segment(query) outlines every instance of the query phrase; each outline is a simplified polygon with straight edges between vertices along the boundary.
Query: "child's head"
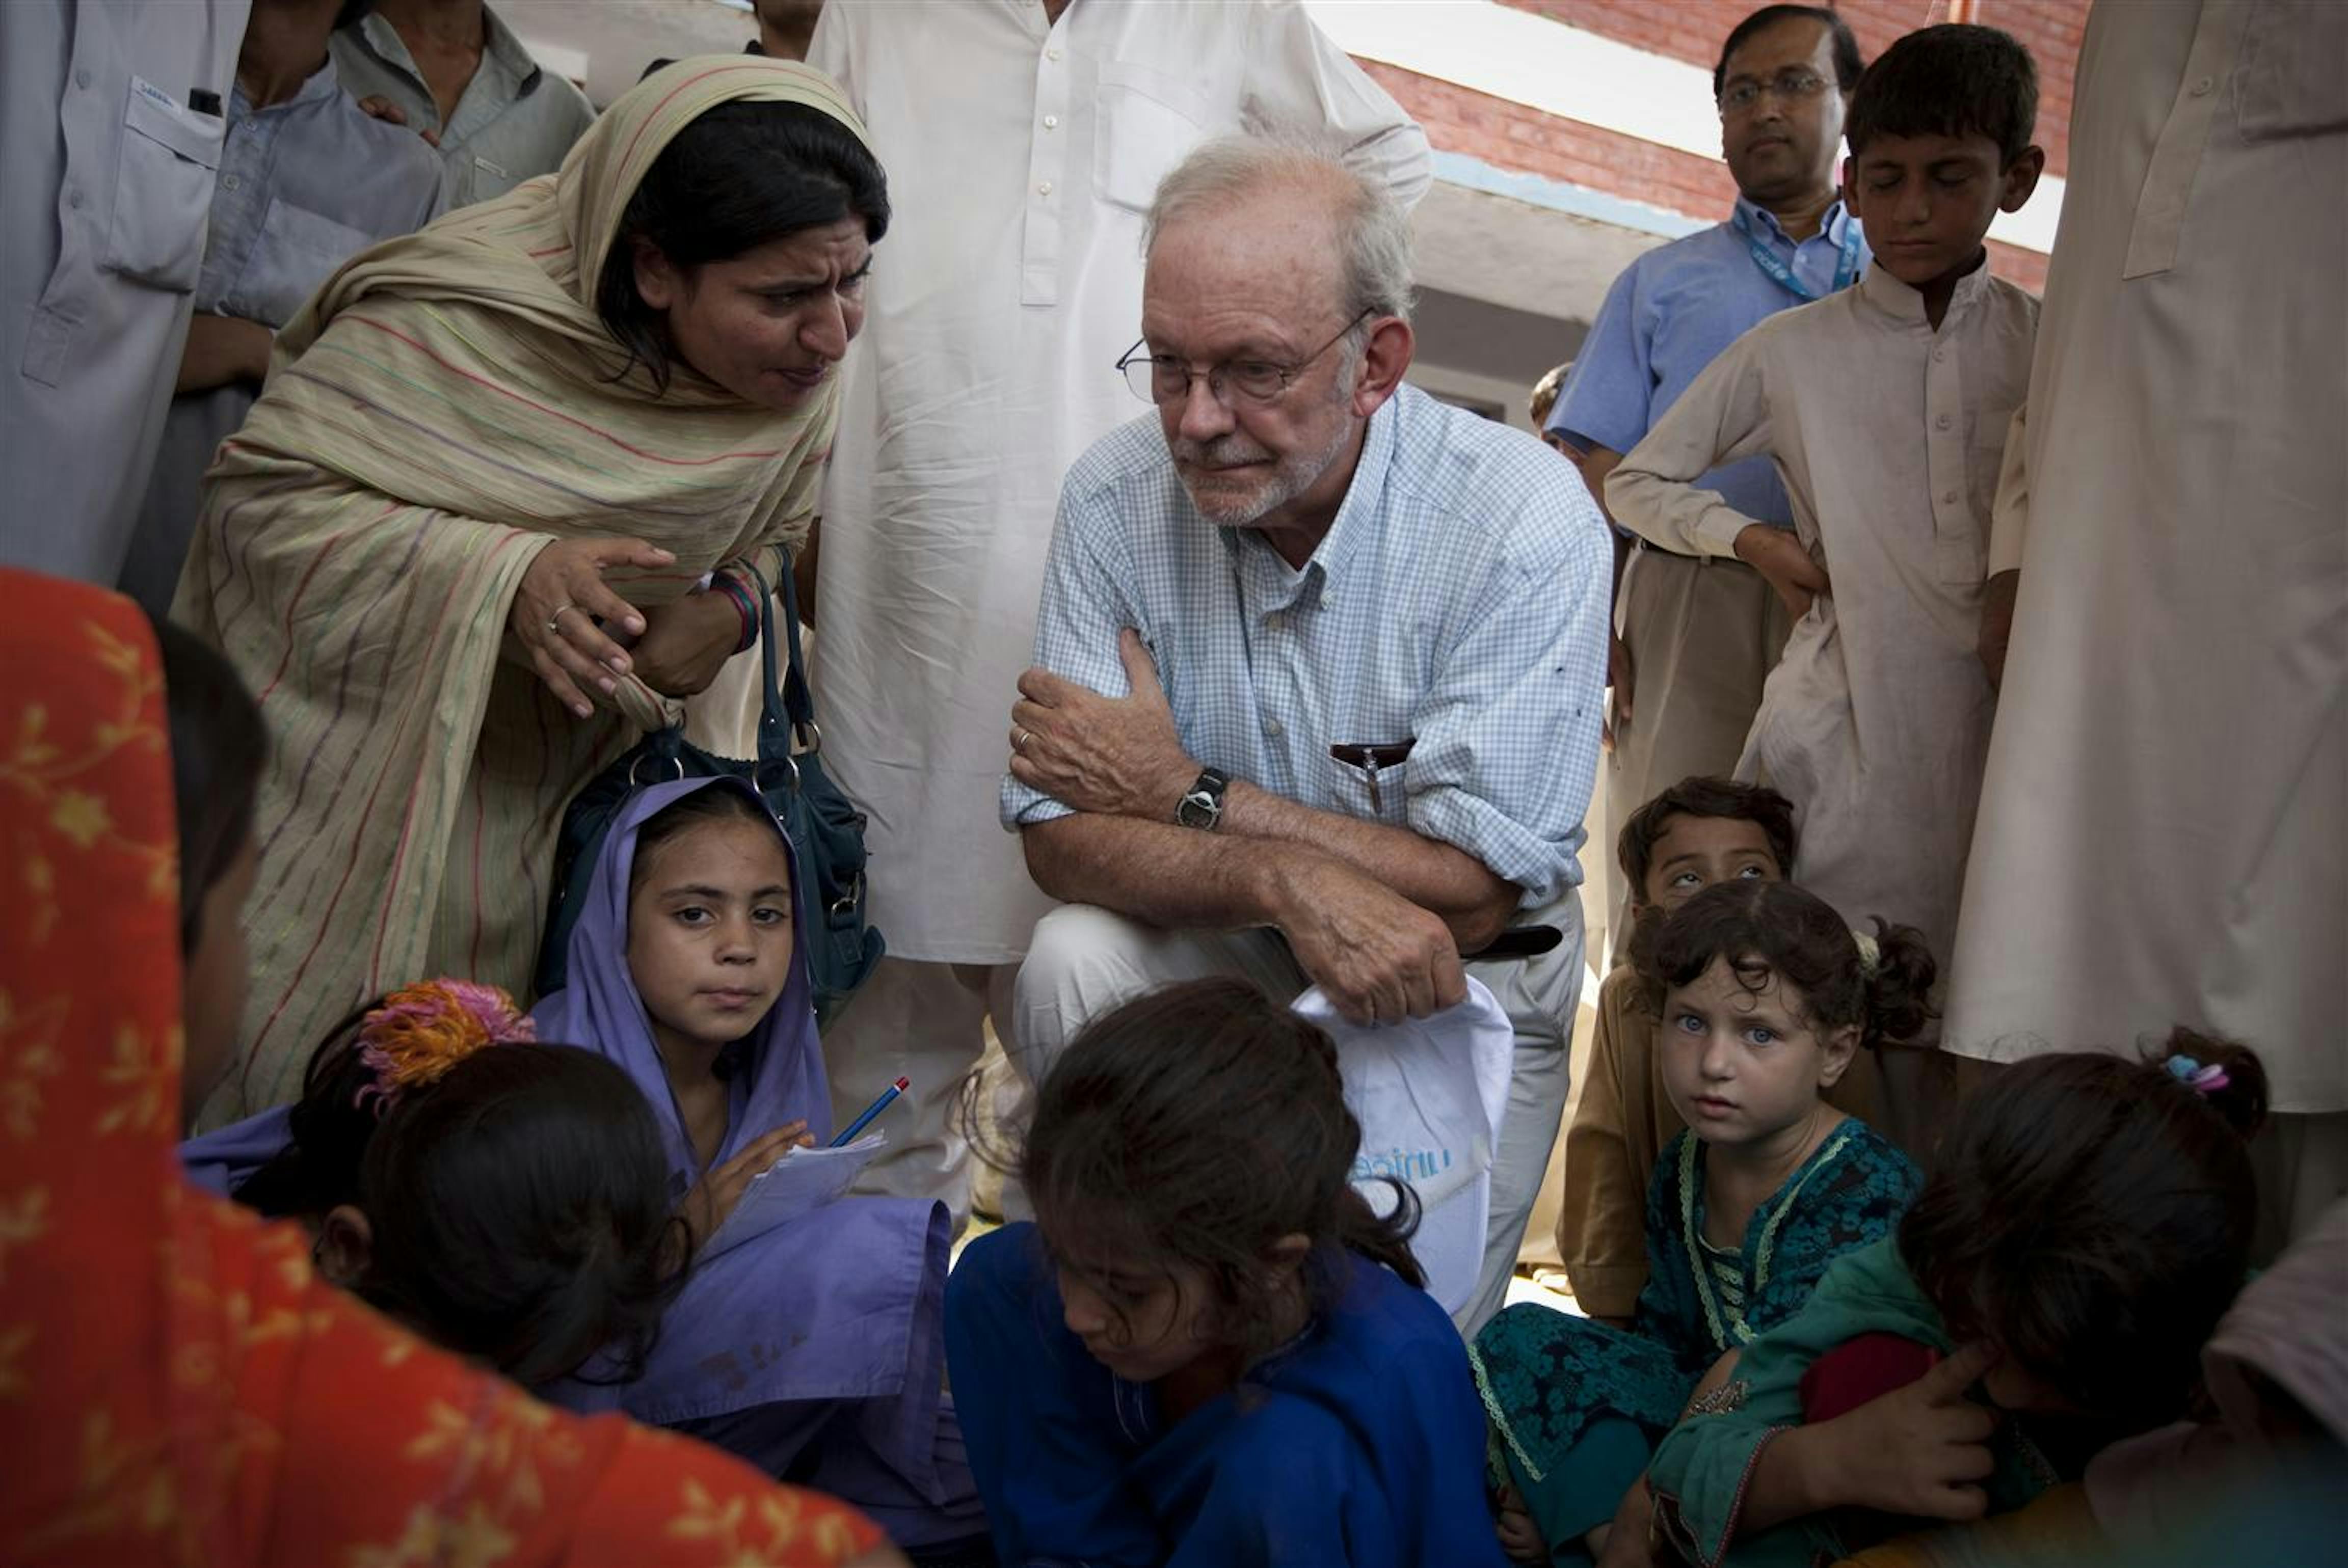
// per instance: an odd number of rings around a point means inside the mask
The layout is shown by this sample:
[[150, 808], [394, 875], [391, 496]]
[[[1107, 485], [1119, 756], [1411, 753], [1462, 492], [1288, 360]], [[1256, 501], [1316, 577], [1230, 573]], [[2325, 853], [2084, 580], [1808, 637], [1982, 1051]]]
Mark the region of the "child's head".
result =
[[1763, 1140], [1811, 1114], [1861, 1048], [1913, 1039], [1932, 1015], [1927, 999], [1937, 968], [1919, 932], [1879, 921], [1874, 936], [1857, 935], [1825, 901], [1790, 884], [1746, 880], [1710, 886], [1639, 935], [1632, 960], [1660, 1000], [1663, 1079], [1669, 1096], [1696, 1137], [1735, 1146]]
[[747, 1035], [787, 989], [795, 959], [793, 870], [788, 842], [773, 816], [748, 788], [721, 780], [682, 797], [644, 823], [638, 835], [630, 876], [626, 963], [661, 1047], [722, 1048]]
[[261, 714], [232, 668], [221, 655], [177, 626], [153, 621], [161, 662], [172, 765], [180, 864], [180, 910], [183, 982], [182, 1121], [189, 1122], [223, 1075], [234, 1054], [248, 977], [241, 914], [258, 869], [252, 819], [268, 743]]
[[1844, 188], [1851, 210], [1859, 217], [1878, 264], [1913, 287], [1972, 268], [1996, 212], [2018, 210], [2029, 198], [2044, 166], [2044, 151], [2031, 143], [2038, 97], [2036, 70], [2027, 49], [2002, 30], [1972, 25], [1950, 24], [1927, 27], [1899, 39], [1866, 70], [1853, 97], [1845, 131], [1851, 155], [1845, 167]]
[[1991, 1397], [2006, 1409], [2079, 1412], [2149, 1427], [2181, 1412], [2201, 1349], [2244, 1279], [2257, 1203], [2247, 1143], [2265, 1117], [2266, 1079], [2258, 1059], [2246, 1048], [2178, 1029], [2147, 1061], [2095, 1052], [2043, 1055], [1997, 1071], [1967, 1100], [1934, 1156], [1926, 1185], [1902, 1223], [1899, 1245], [1908, 1267], [1959, 1341], [1990, 1340], [2003, 1353], [1985, 1380]]
[[439, 1345], [483, 1361], [526, 1387], [554, 1380], [595, 1361], [597, 1373], [622, 1378], [636, 1375], [681, 1281], [685, 1253], [667, 1200], [667, 1159], [652, 1111], [622, 1069], [590, 1051], [530, 1041], [528, 1020], [495, 989], [445, 981], [405, 988], [366, 1010], [355, 1030], [340, 1030], [314, 1053], [286, 1150], [237, 1189], [236, 1200], [266, 1214], [303, 1218], [316, 1230], [319, 1264], [328, 1276]]
[[1208, 979], [1170, 986], [1128, 1003], [1087, 1027], [1043, 1081], [1019, 1172], [1058, 1270], [1067, 1324], [1096, 1358], [1129, 1382], [1152, 1381], [1220, 1347], [1256, 1350], [1287, 1307], [1323, 1296], [1335, 1277], [1335, 1255], [1347, 1247], [1386, 1265], [1415, 1285], [1425, 1283], [1406, 1243], [1417, 1214], [1408, 1200], [1383, 1222], [1349, 1184], [1361, 1132], [1344, 1099], [1334, 1045], [1323, 1030], [1241, 980]]
[[1793, 806], [1785, 796], [1765, 786], [1700, 775], [1684, 779], [1645, 803], [1626, 821], [1618, 836], [1617, 856], [1639, 913], [1672, 911], [1708, 886], [1730, 880], [1783, 881], [1788, 874], [1797, 845]]

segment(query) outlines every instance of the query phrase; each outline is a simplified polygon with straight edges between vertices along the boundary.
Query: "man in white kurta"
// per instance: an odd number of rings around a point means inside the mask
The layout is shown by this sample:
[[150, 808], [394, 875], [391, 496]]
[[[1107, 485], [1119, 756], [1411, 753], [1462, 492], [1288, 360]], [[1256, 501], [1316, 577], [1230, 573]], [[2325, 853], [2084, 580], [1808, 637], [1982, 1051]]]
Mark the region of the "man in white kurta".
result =
[[2020, 569], [2019, 593], [1952, 978], [1943, 1040], [1955, 1051], [1999, 1061], [2081, 1046], [2124, 1050], [2181, 1021], [2251, 1043], [2266, 1062], [2276, 1119], [2261, 1176], [2271, 1217], [2301, 1229], [2348, 1185], [2348, 1032], [2340, 1026], [2341, 968], [2348, 949], [2348, 11], [2332, 0], [2145, 0], [2093, 12], [2077, 69], [2068, 187], [2047, 290], [2021, 469], [2000, 506], [1993, 567]]
[[[1920, 927], [1937, 957], [1949, 953], [1995, 700], [1976, 653], [1991, 519], [2005, 435], [2029, 375], [2037, 303], [2026, 292], [1990, 274], [1986, 261], [1957, 281], [1939, 330], [1930, 325], [1922, 293], [1873, 263], [1856, 288], [1763, 321], [1716, 359], [1612, 473], [1606, 496], [1616, 521], [1662, 547], [1689, 554], [1734, 555], [1738, 534], [1757, 522], [1690, 482], [1720, 464], [1760, 454], [1773, 457], [1791, 501], [1797, 539], [1832, 582], [1800, 616], [1765, 692], [1737, 773], [1785, 792], [1798, 810], [1802, 841], [1794, 877], [1859, 927], [1877, 917]], [[1890, 1074], [1892, 1134], [1916, 1139], [1914, 1088]]]
[[1064, 471], [1089, 445], [1137, 412], [1116, 363], [1139, 336], [1142, 217], [1159, 179], [1203, 139], [1236, 132], [1284, 133], [1321, 144], [1414, 203], [1430, 181], [1426, 137], [1290, 0], [1128, 4], [1120, 0], [956, 0], [951, 4], [828, 5], [808, 56], [848, 91], [891, 179], [892, 230], [869, 286], [866, 324], [849, 357], [820, 530], [815, 675], [827, 765], [870, 819], [870, 914], [891, 954], [826, 1039], [836, 1111], [852, 1116], [900, 1073], [912, 1079], [911, 1110], [891, 1112], [891, 1157], [866, 1178], [876, 1189], [967, 1204], [966, 1161], [949, 1113], [960, 1081], [978, 1058], [991, 989], [1001, 1001], [1046, 900], [994, 816], [1016, 678], [1028, 662], [1045, 552]]
[[223, 115], [250, 0], [7, 0], [0, 8], [0, 138], [6, 161], [0, 181], [0, 475], [7, 487], [0, 563], [111, 585], [121, 571], [160, 440], [191, 313], [226, 124]]

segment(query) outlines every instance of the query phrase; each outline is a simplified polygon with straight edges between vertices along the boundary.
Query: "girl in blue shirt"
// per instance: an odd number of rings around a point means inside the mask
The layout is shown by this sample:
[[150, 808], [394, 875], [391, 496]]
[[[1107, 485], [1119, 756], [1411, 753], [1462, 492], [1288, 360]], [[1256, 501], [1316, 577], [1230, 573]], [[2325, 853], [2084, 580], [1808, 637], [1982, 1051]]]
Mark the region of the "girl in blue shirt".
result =
[[1241, 981], [1211, 979], [1159, 989], [1097, 1020], [1046, 1078], [1017, 1172], [1038, 1217], [973, 1243], [948, 1283], [945, 1320], [949, 1368], [977, 1482], [1006, 1566], [1083, 1562], [1089, 1568], [1230, 1568], [1309, 1563], [1320, 1568], [1498, 1568], [1500, 1558], [1482, 1485], [1482, 1415], [1461, 1342], [1406, 1246], [1417, 1207], [1409, 1194], [1382, 1221], [1349, 1183], [1360, 1140], [1327, 1035]]

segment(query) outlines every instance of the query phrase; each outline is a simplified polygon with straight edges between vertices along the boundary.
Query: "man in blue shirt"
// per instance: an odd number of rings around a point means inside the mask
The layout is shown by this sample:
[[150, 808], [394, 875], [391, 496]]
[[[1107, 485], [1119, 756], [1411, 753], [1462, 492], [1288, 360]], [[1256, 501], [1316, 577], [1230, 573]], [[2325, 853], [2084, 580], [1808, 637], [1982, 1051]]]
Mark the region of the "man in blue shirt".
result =
[[[1161, 183], [1147, 230], [1141, 341], [1121, 364], [1137, 394], [1158, 409], [1095, 443], [1064, 483], [1039, 607], [1035, 667], [1021, 679], [1001, 805], [1040, 887], [1068, 903], [1038, 923], [1016, 986], [1013, 1061], [1038, 1079], [1086, 1021], [1157, 982], [1240, 973], [1282, 996], [1318, 984], [1342, 1015], [1365, 1024], [1426, 1017], [1461, 1001], [1470, 973], [1508, 1009], [1517, 1039], [1476, 1296], [1457, 1317], [1469, 1329], [1498, 1307], [1559, 1124], [1581, 969], [1576, 858], [1598, 753], [1610, 563], [1600, 513], [1570, 469], [1531, 440], [1401, 384], [1412, 351], [1406, 219], [1388, 195], [1334, 160], [1246, 141], [1204, 147]], [[1551, 947], [1468, 962], [1519, 927], [1540, 927]]]
[[[1837, 172], [1847, 101], [1864, 66], [1855, 37], [1833, 10], [1775, 4], [1750, 15], [1728, 35], [1713, 78], [1725, 158], [1740, 193], [1729, 220], [1642, 255], [1612, 284], [1546, 425], [1576, 457], [1592, 495], [1602, 496], [1605, 477], [1720, 352], [1763, 318], [1850, 284], [1869, 261], [1863, 235], [1838, 199]], [[1733, 769], [1792, 620], [1761, 576], [1742, 561], [1680, 557], [1618, 535], [1612, 751], [1606, 775], [1610, 819], [1620, 822], [1661, 790], [1691, 774], [1725, 774]], [[1755, 457], [1716, 468], [1699, 481], [1746, 516], [1790, 528], [1791, 509], [1768, 459]], [[1627, 888], [1609, 856], [1609, 908], [1627, 936]]]

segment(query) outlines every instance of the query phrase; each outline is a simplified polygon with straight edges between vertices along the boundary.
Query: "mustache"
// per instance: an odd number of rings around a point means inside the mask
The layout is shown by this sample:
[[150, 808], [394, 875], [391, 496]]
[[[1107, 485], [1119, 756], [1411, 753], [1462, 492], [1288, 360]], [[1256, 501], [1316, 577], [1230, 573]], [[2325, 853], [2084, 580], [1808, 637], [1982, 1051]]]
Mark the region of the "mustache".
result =
[[1189, 466], [1210, 468], [1219, 468], [1269, 460], [1272, 454], [1236, 432], [1204, 443], [1177, 436], [1171, 444], [1172, 454], [1178, 461]]

